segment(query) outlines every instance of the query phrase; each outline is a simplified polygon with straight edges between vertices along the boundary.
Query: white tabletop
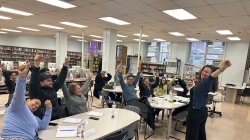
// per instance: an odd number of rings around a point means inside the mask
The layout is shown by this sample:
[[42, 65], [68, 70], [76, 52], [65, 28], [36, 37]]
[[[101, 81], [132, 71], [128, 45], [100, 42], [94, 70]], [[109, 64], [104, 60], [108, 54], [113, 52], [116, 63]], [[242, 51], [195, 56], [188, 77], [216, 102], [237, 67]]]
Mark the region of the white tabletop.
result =
[[[103, 88], [103, 91], [117, 93], [123, 93], [121, 86], [117, 86], [113, 89], [107, 89]], [[138, 85], [136, 88], [137, 92], [139, 89]]]
[[[103, 138], [103, 137], [113, 133], [122, 129], [135, 122], [140, 120], [140, 116], [136, 113], [123, 109], [115, 109], [117, 110], [117, 114], [115, 118], [111, 117], [112, 112], [112, 108], [103, 108], [105, 109], [101, 109], [93, 110], [99, 112], [103, 112], [103, 116], [101, 116], [99, 120], [94, 120], [88, 119], [87, 113], [77, 114], [79, 115], [69, 116], [72, 118], [76, 118], [87, 119], [88, 123], [86, 127], [85, 131], [87, 131], [93, 128], [95, 128], [95, 134], [88, 137], [84, 137], [84, 139], [85, 140], [91, 140]], [[78, 137], [70, 138], [56, 138], [56, 134], [57, 128], [59, 126], [50, 126], [45, 130], [39, 132], [39, 138], [47, 140], [60, 140], [58, 139], [64, 140], [71, 139], [82, 140], [83, 138]], [[63, 119], [59, 119], [59, 120], [52, 121], [62, 126], [71, 126], [73, 125], [78, 126], [81, 124], [75, 124], [63, 123]]]
[[[151, 101], [150, 100], [149, 98], [150, 105], [154, 108], [163, 109], [175, 109], [186, 105], [185, 103], [177, 102], [170, 102], [167, 100], [163, 98], [159, 97], [153, 97]], [[180, 97], [183, 98], [185, 97]], [[174, 98], [176, 98], [175, 96]]]

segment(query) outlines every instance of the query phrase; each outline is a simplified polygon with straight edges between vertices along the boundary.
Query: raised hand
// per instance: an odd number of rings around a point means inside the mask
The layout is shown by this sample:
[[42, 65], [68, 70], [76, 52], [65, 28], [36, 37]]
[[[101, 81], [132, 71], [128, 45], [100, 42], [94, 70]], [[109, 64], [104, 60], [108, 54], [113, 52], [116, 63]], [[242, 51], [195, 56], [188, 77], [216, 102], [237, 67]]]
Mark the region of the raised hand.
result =
[[43, 58], [42, 55], [38, 55], [38, 53], [34, 58], [34, 63], [35, 67], [40, 67], [40, 62], [41, 62]]
[[2, 64], [0, 64], [0, 68], [3, 72], [5, 70], [5, 66], [4, 63]]
[[66, 57], [64, 62], [63, 66], [68, 67], [69, 66], [70, 58], [68, 57]]
[[219, 67], [221, 71], [223, 71], [229, 67], [231, 66], [231, 62], [228, 60], [223, 60], [219, 63], [218, 67]]
[[22, 64], [24, 65], [19, 66], [18, 71], [18, 75], [21, 77], [26, 77], [27, 73], [29, 72], [29, 68], [27, 64]]
[[44, 104], [47, 109], [51, 109], [52, 108], [52, 104], [50, 100], [46, 100], [44, 103]]
[[156, 72], [156, 77], [159, 77], [159, 72]]
[[117, 66], [116, 71], [119, 73], [123, 72], [122, 71], [122, 65], [121, 64]]

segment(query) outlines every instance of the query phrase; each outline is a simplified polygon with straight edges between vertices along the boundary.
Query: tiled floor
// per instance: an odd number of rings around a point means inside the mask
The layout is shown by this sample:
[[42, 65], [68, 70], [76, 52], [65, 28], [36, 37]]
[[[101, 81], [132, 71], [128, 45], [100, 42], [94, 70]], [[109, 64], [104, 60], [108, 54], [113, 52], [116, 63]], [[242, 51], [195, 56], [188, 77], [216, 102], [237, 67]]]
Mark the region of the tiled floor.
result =
[[[228, 103], [222, 102], [224, 103], [218, 103], [216, 107], [217, 107], [217, 109], [223, 112], [223, 116], [221, 118], [217, 117], [213, 118], [208, 118], [206, 126], [207, 138], [209, 140], [249, 140], [250, 138], [250, 106], [246, 104], [234, 104]], [[155, 131], [155, 135], [154, 135], [148, 139], [157, 140], [161, 140], [165, 139], [166, 134], [166, 131], [167, 119], [165, 118], [162, 126], [162, 122], [159, 118], [156, 125], [157, 127]], [[8, 95], [4, 94], [5, 95], [0, 95], [0, 113], [2, 108], [5, 103], [6, 103]], [[172, 135], [181, 139], [182, 140], [184, 140], [185, 135], [179, 132], [177, 132], [173, 130]], [[143, 139], [144, 130], [143, 126], [140, 130], [140, 139]], [[3, 115], [0, 114], [0, 130], [2, 127], [3, 119]], [[100, 104], [100, 100], [98, 100], [94, 99], [94, 104], [95, 104], [99, 106]], [[185, 127], [181, 128], [185, 130]]]

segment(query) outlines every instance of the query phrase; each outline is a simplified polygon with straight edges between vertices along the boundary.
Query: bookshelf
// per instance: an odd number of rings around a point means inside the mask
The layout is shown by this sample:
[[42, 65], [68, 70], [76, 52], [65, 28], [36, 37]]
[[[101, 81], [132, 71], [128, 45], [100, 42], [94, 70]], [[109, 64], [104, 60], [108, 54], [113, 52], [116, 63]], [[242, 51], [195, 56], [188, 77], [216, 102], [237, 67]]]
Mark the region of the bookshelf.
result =
[[143, 73], [148, 74], [154, 74], [152, 72], [152, 68], [153, 68], [155, 72], [163, 73], [164, 71], [164, 65], [161, 63], [146, 62], [142, 62], [141, 65], [141, 69]]
[[32, 63], [32, 61], [37, 53], [38, 54], [42, 55], [44, 59], [48, 62], [55, 63], [56, 61], [56, 51], [54, 50], [41, 49], [33, 48], [18, 47], [14, 46], [8, 46], [0, 45], [0, 60], [3, 61], [13, 61], [13, 68], [16, 69], [18, 68], [18, 62], [21, 61], [30, 60]]
[[92, 62], [90, 65], [90, 69], [94, 74], [98, 73], [100, 64], [102, 60], [101, 56], [97, 55], [93, 55], [91, 56]]
[[184, 64], [183, 78], [185, 80], [192, 79], [195, 75], [193, 69], [194, 65], [186, 63], [187, 64]]
[[75, 66], [81, 66], [81, 57], [82, 53], [81, 52], [77, 52], [67, 51], [67, 57], [71, 58], [70, 59], [69, 67], [70, 65], [70, 67]]

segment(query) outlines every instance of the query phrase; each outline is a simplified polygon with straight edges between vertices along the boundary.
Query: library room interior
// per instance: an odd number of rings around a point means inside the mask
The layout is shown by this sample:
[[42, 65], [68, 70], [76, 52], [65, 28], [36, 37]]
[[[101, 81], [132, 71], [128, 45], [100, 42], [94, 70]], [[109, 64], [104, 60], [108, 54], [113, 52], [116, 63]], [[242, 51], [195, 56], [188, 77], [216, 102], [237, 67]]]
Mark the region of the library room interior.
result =
[[141, 139], [162, 140], [250, 140], [250, 134], [250, 4], [250, 0], [0, 0], [0, 140], [64, 140], [68, 139], [101, 140], [137, 140]]

